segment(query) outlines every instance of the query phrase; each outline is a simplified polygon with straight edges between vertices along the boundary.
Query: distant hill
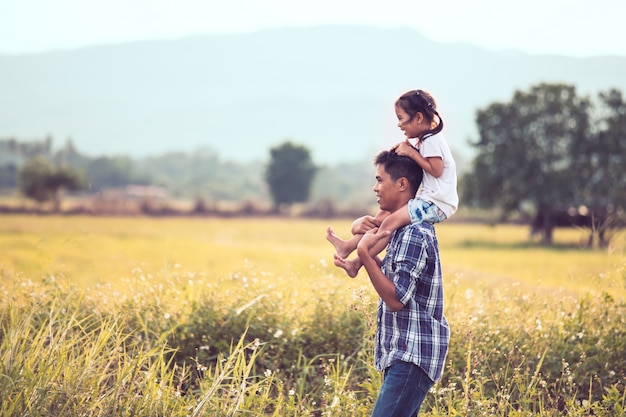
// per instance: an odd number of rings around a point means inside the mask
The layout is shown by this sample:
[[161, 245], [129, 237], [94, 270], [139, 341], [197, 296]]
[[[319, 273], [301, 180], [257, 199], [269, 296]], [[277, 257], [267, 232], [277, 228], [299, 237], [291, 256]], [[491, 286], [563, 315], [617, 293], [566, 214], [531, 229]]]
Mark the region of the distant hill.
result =
[[540, 82], [563, 82], [576, 85], [580, 94], [594, 94], [612, 87], [626, 91], [626, 57], [576, 58], [560, 56], [533, 56], [514, 51], [492, 51], [464, 44], [444, 44], [430, 41], [415, 30], [341, 26], [307, 28], [284, 28], [247, 34], [195, 36], [174, 41], [139, 42], [27, 55], [0, 55], [0, 138], [40, 139], [50, 134], [58, 147], [70, 137], [81, 151], [88, 154], [126, 154], [141, 157], [174, 150], [191, 152], [199, 148], [213, 148], [223, 158], [239, 161], [266, 160], [269, 148], [288, 138], [311, 147], [315, 161], [320, 164], [370, 159], [375, 152], [402, 139], [392, 110], [395, 98], [409, 88], [423, 88], [433, 93], [446, 123], [445, 133], [455, 153], [465, 159], [472, 156], [466, 140], [475, 136], [474, 111], [495, 101], [509, 100], [516, 89], [526, 89]]

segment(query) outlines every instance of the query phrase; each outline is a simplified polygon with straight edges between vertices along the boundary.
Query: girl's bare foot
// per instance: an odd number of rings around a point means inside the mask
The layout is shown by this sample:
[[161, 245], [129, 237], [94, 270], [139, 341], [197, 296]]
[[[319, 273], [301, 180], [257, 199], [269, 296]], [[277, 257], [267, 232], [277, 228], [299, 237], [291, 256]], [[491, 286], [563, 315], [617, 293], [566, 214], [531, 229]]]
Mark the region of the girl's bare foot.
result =
[[360, 260], [357, 258], [350, 260], [341, 257], [336, 254], [334, 256], [334, 264], [338, 267], [344, 269], [349, 277], [354, 278], [356, 277], [361, 266]]
[[337, 255], [341, 258], [345, 258], [352, 252], [353, 248], [347, 247], [349, 246], [348, 242], [342, 239], [334, 233], [333, 229], [328, 225], [326, 233], [326, 239], [334, 246]]

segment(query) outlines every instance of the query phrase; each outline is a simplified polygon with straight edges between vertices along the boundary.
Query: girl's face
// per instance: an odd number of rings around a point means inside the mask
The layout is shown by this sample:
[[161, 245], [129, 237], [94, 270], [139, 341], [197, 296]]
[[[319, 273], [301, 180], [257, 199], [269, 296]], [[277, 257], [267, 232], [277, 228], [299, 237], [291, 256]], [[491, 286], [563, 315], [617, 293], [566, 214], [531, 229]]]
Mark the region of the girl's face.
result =
[[398, 126], [404, 133], [407, 138], [418, 138], [422, 135], [420, 134], [429, 128], [423, 126], [424, 122], [424, 118], [423, 114], [418, 112], [415, 116], [411, 118], [411, 116], [398, 106], [395, 106], [395, 110], [398, 121]]

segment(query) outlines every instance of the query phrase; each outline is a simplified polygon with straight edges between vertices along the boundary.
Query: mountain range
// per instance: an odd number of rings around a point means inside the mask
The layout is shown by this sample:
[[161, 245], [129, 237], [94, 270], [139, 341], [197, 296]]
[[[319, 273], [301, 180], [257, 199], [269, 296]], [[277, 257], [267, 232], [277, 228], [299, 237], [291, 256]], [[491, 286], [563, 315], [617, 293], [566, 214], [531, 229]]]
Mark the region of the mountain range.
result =
[[467, 44], [434, 42], [412, 29], [389, 29], [355, 26], [322, 26], [318, 27], [269, 29], [247, 34], [205, 35], [172, 40], [155, 40], [22, 55], [0, 55], [0, 139], [37, 140], [50, 136], [58, 147], [70, 139], [81, 152], [93, 155], [128, 155], [139, 158], [172, 151], [189, 152], [209, 148], [222, 158], [235, 161], [267, 160], [270, 148], [288, 139], [309, 147], [317, 164], [371, 160], [374, 153], [403, 139], [395, 120], [393, 101], [406, 90], [421, 88], [433, 93], [445, 123], [445, 134], [455, 154], [465, 161], [473, 156], [469, 141], [477, 138], [474, 121], [475, 111], [492, 103], [509, 101], [516, 90], [526, 90], [541, 82], [574, 84], [579, 94], [593, 95], [614, 87], [626, 92], [626, 57], [614, 56], [583, 58], [549, 55], [531, 55], [512, 50], [489, 50]]

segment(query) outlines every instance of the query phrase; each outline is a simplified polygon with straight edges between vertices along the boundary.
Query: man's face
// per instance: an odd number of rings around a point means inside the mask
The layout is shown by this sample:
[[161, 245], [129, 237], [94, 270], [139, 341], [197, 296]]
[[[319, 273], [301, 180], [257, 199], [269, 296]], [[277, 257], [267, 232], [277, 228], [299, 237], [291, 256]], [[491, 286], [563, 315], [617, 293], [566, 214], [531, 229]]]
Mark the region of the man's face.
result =
[[391, 212], [395, 211], [403, 205], [398, 203], [401, 196], [399, 188], [399, 181], [393, 181], [389, 174], [385, 170], [383, 165], [380, 164], [376, 166], [376, 182], [373, 190], [376, 194], [378, 203], [381, 210], [386, 210]]

